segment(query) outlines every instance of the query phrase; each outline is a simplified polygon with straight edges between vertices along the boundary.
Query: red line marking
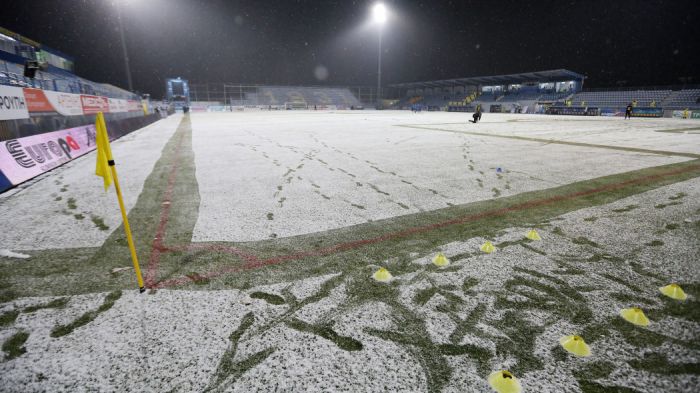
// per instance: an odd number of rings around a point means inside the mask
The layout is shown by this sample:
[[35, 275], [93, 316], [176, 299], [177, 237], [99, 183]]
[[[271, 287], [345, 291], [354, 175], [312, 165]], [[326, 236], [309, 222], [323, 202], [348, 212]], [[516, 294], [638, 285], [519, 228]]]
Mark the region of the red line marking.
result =
[[145, 280], [146, 287], [153, 287], [155, 283], [161, 252], [164, 249], [163, 242], [169, 217], [172, 195], [178, 169], [179, 169], [179, 159], [183, 139], [182, 135], [178, 142], [173, 160], [172, 167], [169, 174], [167, 188], [162, 200], [161, 207], [161, 214], [159, 223], [155, 237], [152, 244]]
[[[305, 251], [261, 260], [253, 256], [247, 260], [244, 265], [237, 267], [232, 267], [210, 272], [199, 277], [212, 278], [229, 273], [242, 271], [266, 266], [279, 264], [288, 261], [301, 259], [314, 256], [323, 256], [389, 240], [463, 223], [479, 220], [490, 217], [501, 216], [511, 212], [525, 210], [550, 204], [623, 188], [629, 186], [700, 169], [700, 165], [696, 164], [687, 167], [652, 175], [642, 177], [591, 189], [553, 197], [529, 201], [508, 207], [482, 212], [428, 225], [414, 227], [401, 231], [389, 233], [372, 238], [341, 243], [318, 250]], [[188, 276], [157, 282], [153, 287], [158, 288], [165, 288], [187, 284], [192, 281]]]
[[222, 252], [236, 255], [249, 262], [258, 262], [259, 260], [256, 256], [238, 248], [230, 246], [222, 245], [199, 244], [193, 243], [185, 246], [161, 246], [160, 252], [168, 252], [185, 251], [202, 250], [216, 252]]

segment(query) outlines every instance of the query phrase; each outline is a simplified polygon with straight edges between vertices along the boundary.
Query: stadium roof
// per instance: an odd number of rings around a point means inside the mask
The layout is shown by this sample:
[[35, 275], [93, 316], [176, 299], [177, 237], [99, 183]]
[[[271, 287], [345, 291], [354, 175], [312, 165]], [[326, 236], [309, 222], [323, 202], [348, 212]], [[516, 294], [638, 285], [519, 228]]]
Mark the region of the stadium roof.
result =
[[531, 82], [553, 82], [571, 80], [583, 80], [585, 76], [566, 69], [559, 69], [557, 70], [550, 70], [516, 74], [489, 76], [470, 77], [422, 82], [414, 82], [393, 84], [389, 87], [400, 88], [422, 88], [445, 87], [468, 85], [490, 85], [509, 84]]

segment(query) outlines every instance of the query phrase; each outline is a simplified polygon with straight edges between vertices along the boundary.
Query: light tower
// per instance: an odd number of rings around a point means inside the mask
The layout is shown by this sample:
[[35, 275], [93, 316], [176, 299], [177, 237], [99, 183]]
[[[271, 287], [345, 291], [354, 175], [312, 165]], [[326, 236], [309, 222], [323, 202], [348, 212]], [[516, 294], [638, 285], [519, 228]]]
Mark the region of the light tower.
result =
[[377, 86], [377, 90], [376, 94], [377, 100], [377, 108], [381, 108], [381, 68], [382, 46], [382, 33], [383, 27], [387, 20], [387, 9], [383, 3], [377, 3], [373, 6], [372, 13], [372, 17], [374, 22], [378, 27], [378, 63]]
[[121, 41], [122, 50], [125, 64], [125, 70], [127, 78], [128, 88], [130, 92], [133, 92], [132, 79], [130, 68], [128, 53], [127, 44], [126, 44], [122, 19], [121, 1], [117, 1], [116, 4], [117, 16]]

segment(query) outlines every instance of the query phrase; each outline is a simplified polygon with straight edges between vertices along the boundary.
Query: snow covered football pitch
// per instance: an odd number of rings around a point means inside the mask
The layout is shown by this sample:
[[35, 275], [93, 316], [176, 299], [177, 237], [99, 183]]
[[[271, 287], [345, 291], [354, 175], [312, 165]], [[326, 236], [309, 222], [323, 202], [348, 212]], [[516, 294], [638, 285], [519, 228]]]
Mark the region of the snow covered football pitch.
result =
[[[27, 259], [0, 256], [0, 381], [3, 391], [408, 391], [489, 392], [486, 377], [494, 370], [509, 369], [529, 392], [695, 392], [700, 385], [700, 126], [694, 122], [668, 119], [621, 119], [485, 114], [482, 123], [468, 124], [469, 113], [262, 111], [174, 115], [112, 143], [143, 271], [150, 290], [138, 295], [113, 190], [104, 193], [94, 171], [93, 153], [0, 196], [0, 249], [28, 255]], [[591, 347], [592, 356], [578, 359], [560, 347], [559, 337], [580, 334]], [[618, 316], [621, 309], [640, 306], [651, 321], [647, 327], [634, 326]], [[684, 302], [665, 298], [657, 288], [677, 281], [690, 296]], [[382, 266], [390, 270], [394, 280], [381, 284], [370, 277]], [[449, 266], [438, 268], [430, 261], [440, 251], [450, 259]], [[528, 240], [524, 234], [535, 228], [542, 240]], [[496, 247], [492, 254], [479, 250], [487, 240]]]

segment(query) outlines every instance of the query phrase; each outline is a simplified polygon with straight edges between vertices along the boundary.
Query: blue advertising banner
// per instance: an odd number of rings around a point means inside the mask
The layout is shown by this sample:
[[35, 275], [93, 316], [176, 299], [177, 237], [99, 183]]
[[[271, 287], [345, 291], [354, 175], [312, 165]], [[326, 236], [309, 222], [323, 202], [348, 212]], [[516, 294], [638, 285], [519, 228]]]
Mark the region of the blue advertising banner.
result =
[[599, 108], [595, 107], [580, 107], [558, 106], [551, 106], [546, 110], [546, 114], [559, 115], [567, 115], [590, 116], [597, 116], [599, 113]]
[[600, 111], [600, 115], [610, 117], [621, 116], [619, 117], [624, 116], [624, 111], [620, 110], [616, 108], [602, 108]]
[[637, 107], [632, 109], [632, 117], [663, 117], [663, 108], [645, 107]]

